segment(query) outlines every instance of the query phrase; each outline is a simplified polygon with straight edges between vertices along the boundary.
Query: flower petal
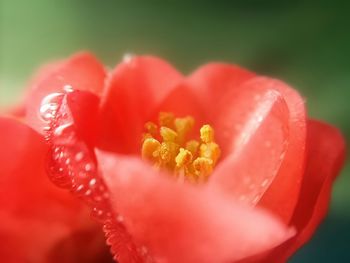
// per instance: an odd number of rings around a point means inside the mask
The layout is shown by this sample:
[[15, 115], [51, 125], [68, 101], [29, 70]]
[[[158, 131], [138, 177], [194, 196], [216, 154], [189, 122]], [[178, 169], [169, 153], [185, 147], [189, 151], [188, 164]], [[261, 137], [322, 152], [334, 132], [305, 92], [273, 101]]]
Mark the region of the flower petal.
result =
[[[217, 106], [221, 99], [236, 90], [236, 95], [243, 91], [241, 84], [247, 81], [251, 83], [244, 87], [251, 89], [257, 87], [268, 89], [273, 89], [279, 92], [287, 104], [290, 114], [289, 124], [290, 134], [287, 151], [278, 174], [258, 204], [269, 209], [280, 216], [287, 224], [290, 221], [300, 189], [300, 183], [302, 174], [304, 167], [305, 151], [306, 129], [306, 121], [304, 103], [301, 97], [296, 91], [280, 81], [274, 79], [263, 77], [254, 77], [254, 73], [247, 71], [236, 66], [232, 66], [223, 64], [210, 64], [204, 66], [191, 75], [188, 79], [189, 83], [193, 86], [202, 103], [203, 108], [208, 110], [209, 121], [214, 121], [220, 112]], [[227, 99], [228, 107], [238, 107], [236, 98], [229, 103]], [[238, 117], [238, 121], [244, 117]], [[248, 81], [253, 78], [255, 80]]]
[[326, 124], [312, 120], [308, 122], [308, 147], [307, 164], [298, 201], [291, 223], [297, 227], [298, 234], [293, 238], [275, 250], [266, 262], [284, 262], [290, 256], [300, 247], [309, 240], [320, 223], [326, 214], [328, 209], [333, 181], [338, 174], [343, 163], [345, 155], [345, 145], [343, 137], [337, 129]]
[[49, 128], [46, 133], [45, 137], [50, 147], [47, 163], [48, 169], [48, 175], [52, 182], [59, 187], [68, 189], [73, 194], [86, 203], [91, 209], [91, 216], [102, 224], [107, 239], [107, 243], [111, 245], [111, 251], [116, 261], [121, 262], [135, 263], [144, 262], [142, 256], [130, 237], [122, 222], [117, 221], [117, 217], [112, 210], [106, 186], [97, 169], [97, 165], [94, 150], [93, 140], [95, 134], [88, 132], [84, 132], [85, 129], [94, 128], [96, 111], [92, 112], [92, 118], [87, 118], [89, 110], [95, 110], [99, 98], [89, 92], [77, 91], [61, 93], [57, 102], [57, 108], [53, 114], [50, 114]]
[[147, 164], [136, 158], [111, 155], [99, 152], [98, 157], [105, 180], [110, 191], [114, 209], [120, 214], [129, 232], [133, 236], [136, 243], [144, 246], [144, 251], [148, 251], [159, 262], [165, 261], [170, 263], [181, 262], [187, 263], [192, 262], [232, 262], [275, 246], [290, 237], [291, 231], [286, 229], [268, 213], [260, 209], [255, 209], [237, 204], [230, 198], [211, 188], [176, 183], [169, 175], [157, 172]]
[[65, 88], [68, 89], [72, 88], [76, 90], [84, 90], [92, 92], [96, 94], [101, 94], [104, 87], [104, 83], [106, 75], [104, 68], [97, 59], [88, 53], [79, 53], [67, 60], [56, 64], [50, 65], [44, 70], [40, 74], [36, 79], [31, 90], [26, 98], [26, 117], [28, 124], [42, 134], [42, 129], [45, 124], [39, 117], [39, 111], [42, 100], [48, 95], [57, 92], [62, 92]]
[[194, 126], [191, 131], [188, 135], [190, 137], [198, 138], [198, 132], [202, 125], [206, 124], [207, 118], [205, 110], [201, 106], [200, 102], [198, 101], [197, 94], [194, 94], [192, 88], [183, 82], [176, 86], [162, 101], [155, 109], [152, 114], [150, 120], [157, 123], [159, 114], [159, 112], [169, 112], [173, 113], [177, 117], [181, 117], [190, 116], [194, 118], [195, 122]]
[[45, 162], [47, 151], [47, 147], [42, 137], [31, 129], [16, 120], [7, 118], [0, 118], [0, 198], [0, 241], [0, 258], [5, 262], [42, 262], [51, 249], [61, 240], [71, 233], [75, 229], [89, 227], [92, 223], [87, 219], [87, 213], [76, 200], [60, 191], [54, 186], [49, 181], [45, 173]]
[[117, 66], [113, 72], [108, 82], [108, 86], [103, 97], [101, 119], [101, 139], [100, 146], [105, 149], [127, 153], [135, 153], [139, 151], [141, 136], [145, 122], [149, 120], [153, 111], [156, 106], [172, 89], [183, 77], [167, 63], [157, 58], [148, 56], [140, 56], [126, 60]]
[[77, 90], [67, 94], [67, 106], [69, 110], [72, 115], [72, 121], [74, 122], [76, 135], [91, 147], [95, 146], [97, 141], [98, 125], [99, 110], [100, 98], [94, 94], [86, 91], [81, 91]]
[[217, 102], [215, 109], [218, 113], [217, 117], [213, 122], [214, 127], [217, 132], [217, 140], [223, 151], [223, 159], [210, 178], [210, 183], [219, 187], [235, 198], [250, 204], [255, 205], [275, 178], [288, 145], [289, 131], [288, 127], [289, 117], [289, 112], [286, 104], [282, 97], [277, 91], [263, 87], [256, 86], [253, 78], [244, 84], [238, 89], [234, 89], [227, 93], [224, 98]]
[[285, 223], [289, 222], [291, 218], [298, 199], [305, 163], [306, 127], [306, 113], [303, 99], [301, 97], [296, 91], [284, 83], [278, 80], [264, 77], [258, 77], [255, 81], [256, 86], [262, 86], [272, 88], [276, 90], [282, 95], [286, 102], [289, 110], [289, 134], [288, 147], [277, 175], [259, 203], [259, 205], [272, 211], [280, 217]]
[[198, 69], [187, 78], [186, 81], [198, 98], [201, 103], [201, 106], [205, 109], [210, 108], [213, 104], [213, 102], [217, 102], [219, 100], [229, 92], [230, 90], [238, 88], [241, 84], [255, 76], [255, 73], [249, 71], [239, 67], [239, 66], [221, 63], [211, 63], [203, 66]]

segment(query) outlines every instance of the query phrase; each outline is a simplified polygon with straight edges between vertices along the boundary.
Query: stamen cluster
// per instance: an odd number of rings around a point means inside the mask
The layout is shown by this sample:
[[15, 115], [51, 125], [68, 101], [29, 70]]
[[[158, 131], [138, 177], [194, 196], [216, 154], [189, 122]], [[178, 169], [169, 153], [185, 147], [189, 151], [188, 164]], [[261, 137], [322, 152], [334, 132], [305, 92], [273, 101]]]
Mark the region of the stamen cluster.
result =
[[142, 158], [151, 161], [158, 168], [164, 168], [174, 172], [174, 176], [181, 180], [187, 180], [191, 182], [202, 182], [206, 181], [213, 170], [220, 156], [221, 151], [219, 146], [214, 139], [214, 130], [209, 124], [203, 125], [200, 129], [200, 140], [186, 140], [193, 127], [195, 122], [193, 117], [189, 116], [181, 118], [177, 118], [171, 113], [161, 112], [159, 115], [159, 126], [152, 122], [147, 122], [145, 125], [146, 132], [143, 137], [142, 150]]

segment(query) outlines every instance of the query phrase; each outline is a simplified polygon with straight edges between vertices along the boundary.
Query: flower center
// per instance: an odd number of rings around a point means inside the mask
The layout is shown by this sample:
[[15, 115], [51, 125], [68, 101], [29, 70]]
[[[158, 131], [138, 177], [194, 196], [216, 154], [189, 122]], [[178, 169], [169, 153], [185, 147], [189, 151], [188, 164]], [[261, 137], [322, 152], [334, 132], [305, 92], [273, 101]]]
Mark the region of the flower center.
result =
[[141, 153], [143, 159], [151, 161], [156, 168], [164, 168], [173, 171], [174, 176], [181, 181], [187, 180], [191, 182], [205, 182], [213, 170], [220, 156], [221, 151], [219, 146], [214, 139], [214, 130], [209, 124], [203, 125], [200, 129], [200, 140], [188, 140], [187, 138], [193, 127], [195, 122], [193, 117], [189, 116], [181, 118], [177, 118], [171, 113], [161, 112], [159, 115], [159, 126], [152, 122], [147, 122], [145, 125], [146, 133], [144, 133]]

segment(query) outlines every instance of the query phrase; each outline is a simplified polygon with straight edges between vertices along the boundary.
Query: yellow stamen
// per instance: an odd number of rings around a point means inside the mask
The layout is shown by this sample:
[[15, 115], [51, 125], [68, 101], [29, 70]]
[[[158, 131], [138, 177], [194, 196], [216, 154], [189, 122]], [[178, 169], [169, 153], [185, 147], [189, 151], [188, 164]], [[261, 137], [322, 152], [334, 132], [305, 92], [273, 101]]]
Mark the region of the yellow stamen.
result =
[[194, 125], [194, 120], [192, 117], [188, 116], [184, 118], [176, 118], [174, 122], [175, 127], [176, 131], [178, 134], [178, 141], [181, 145], [185, 140], [187, 138], [185, 138], [188, 133], [190, 132]]
[[156, 139], [152, 138], [146, 138], [143, 143], [142, 148], [142, 157], [143, 159], [147, 159], [154, 162], [158, 160], [159, 159], [159, 155], [161, 144]]
[[186, 149], [190, 151], [194, 157], [197, 157], [198, 153], [198, 149], [200, 145], [201, 144], [197, 141], [195, 140], [191, 140], [186, 143]]
[[166, 127], [161, 127], [160, 130], [160, 134], [162, 138], [165, 142], [175, 142], [177, 138], [177, 136], [178, 136], [176, 132], [170, 128]]
[[199, 157], [193, 162], [193, 166], [200, 181], [201, 180], [206, 181], [208, 177], [213, 170], [213, 164], [214, 164], [212, 160], [204, 157]]
[[212, 160], [214, 165], [215, 165], [217, 161], [220, 156], [221, 152], [219, 146], [214, 142], [208, 142], [210, 143], [205, 143], [201, 144], [200, 149], [200, 156]]
[[178, 154], [175, 159], [176, 165], [179, 168], [184, 167], [188, 165], [192, 162], [192, 153], [189, 151], [183, 148], [180, 148], [180, 150]]
[[[194, 121], [193, 117], [189, 116], [182, 118], [177, 118], [171, 113], [162, 112], [159, 116], [159, 133], [157, 125], [151, 122], [145, 124], [146, 133], [144, 134], [142, 148], [142, 158], [151, 161], [157, 167], [165, 168], [173, 171], [178, 180], [187, 180], [191, 182], [205, 182], [212, 172], [221, 154], [220, 147], [215, 143], [214, 136], [214, 131], [212, 127], [207, 124], [201, 127], [200, 132], [200, 137], [201, 143], [196, 140], [192, 140], [186, 141], [187, 137], [194, 125]], [[154, 138], [159, 134], [163, 142], [161, 142]]]
[[214, 137], [214, 132], [213, 128], [209, 125], [205, 125], [201, 127], [200, 132], [200, 137], [203, 142], [204, 143], [208, 143], [213, 141]]

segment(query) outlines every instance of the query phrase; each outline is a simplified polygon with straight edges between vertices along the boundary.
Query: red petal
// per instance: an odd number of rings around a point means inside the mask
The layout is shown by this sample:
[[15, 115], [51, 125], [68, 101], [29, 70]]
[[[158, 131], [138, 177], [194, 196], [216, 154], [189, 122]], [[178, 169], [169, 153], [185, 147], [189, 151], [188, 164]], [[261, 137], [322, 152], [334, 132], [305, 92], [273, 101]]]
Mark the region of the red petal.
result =
[[255, 209], [238, 205], [233, 200], [210, 188], [197, 187], [187, 184], [179, 184], [166, 175], [156, 171], [148, 165], [136, 158], [127, 158], [99, 153], [99, 161], [107, 184], [110, 190], [114, 209], [119, 212], [128, 230], [133, 237], [136, 243], [144, 246], [144, 252], [148, 251], [157, 261], [173, 263], [182, 262], [186, 263], [191, 262], [231, 262], [262, 251], [275, 246], [290, 236], [291, 232], [287, 230], [269, 214], [259, 209]]
[[92, 216], [103, 224], [107, 239], [107, 243], [111, 245], [111, 251], [115, 258], [119, 262], [138, 263], [143, 262], [143, 255], [140, 255], [138, 248], [134, 245], [133, 241], [122, 223], [117, 221], [117, 216], [112, 211], [108, 192], [103, 180], [98, 173], [94, 150], [88, 143], [92, 141], [90, 132], [84, 133], [84, 130], [93, 127], [95, 123], [93, 118], [86, 119], [89, 111], [96, 107], [98, 101], [95, 96], [90, 93], [79, 91], [74, 91], [61, 94], [55, 103], [57, 103], [55, 112], [51, 114], [50, 126], [47, 132], [46, 137], [50, 147], [50, 153], [48, 161], [48, 174], [50, 178], [57, 186], [68, 189], [79, 198], [86, 202], [92, 210]]
[[70, 93], [67, 97], [67, 105], [72, 115], [73, 121], [75, 126], [75, 130], [78, 137], [86, 142], [91, 147], [96, 145], [98, 128], [98, 118], [100, 98], [92, 93], [83, 91], [75, 91]]
[[102, 130], [100, 135], [101, 141], [101, 147], [105, 149], [127, 153], [135, 153], [139, 151], [140, 147], [141, 136], [144, 124], [151, 118], [151, 114], [156, 106], [172, 89], [183, 77], [167, 63], [155, 57], [143, 56], [132, 58], [118, 65], [112, 74], [108, 84], [108, 88], [104, 96], [104, 100], [102, 104], [101, 123]]
[[99, 63], [95, 57], [88, 53], [80, 53], [63, 62], [48, 66], [48, 68], [43, 71], [33, 84], [33, 87], [26, 99], [26, 108], [27, 106], [26, 116], [28, 123], [39, 132], [42, 132], [42, 129], [45, 124], [39, 117], [39, 111], [42, 100], [48, 95], [55, 92], [62, 92], [66, 86], [66, 88], [72, 88], [76, 90], [84, 90], [92, 92], [96, 94], [101, 94], [104, 87], [104, 83], [106, 74], [103, 66]]
[[217, 116], [213, 123], [214, 127], [217, 132], [217, 140], [223, 151], [223, 159], [210, 178], [210, 183], [217, 185], [231, 195], [249, 204], [256, 204], [274, 179], [278, 171], [284, 154], [288, 145], [288, 129], [289, 113], [286, 103], [277, 91], [264, 87], [260, 87], [256, 86], [255, 78], [243, 84], [239, 89], [234, 89], [227, 93], [224, 98], [217, 102], [215, 109]]
[[181, 83], [173, 89], [161, 103], [156, 107], [151, 116], [152, 116], [149, 120], [153, 121], [157, 123], [159, 112], [169, 112], [173, 113], [177, 117], [191, 116], [195, 119], [195, 124], [192, 130], [193, 134], [189, 134], [189, 137], [194, 136], [198, 139], [198, 132], [201, 127], [205, 124], [207, 124], [207, 117], [205, 113], [205, 109], [202, 108], [196, 94], [194, 94], [192, 88], [185, 83]]
[[[292, 219], [291, 224], [296, 226], [298, 233], [295, 237], [281, 246], [268, 258], [267, 262], [284, 262], [290, 256], [300, 247], [309, 240], [327, 212], [330, 199], [332, 185], [335, 178], [338, 175], [344, 160], [345, 145], [343, 137], [338, 130], [326, 124], [313, 120], [308, 122], [308, 154], [306, 166], [306, 171], [303, 179], [302, 186], [296, 209]], [[279, 259], [280, 261], [274, 260]]]
[[77, 201], [61, 192], [48, 181], [44, 166], [47, 152], [47, 148], [42, 137], [26, 126], [13, 119], [0, 118], [0, 181], [0, 237], [0, 258], [5, 262], [43, 262], [49, 251], [63, 238], [70, 234], [73, 229], [83, 228], [92, 223], [85, 219], [86, 212]]
[[187, 82], [192, 89], [192, 90], [196, 95], [201, 103], [201, 106], [205, 109], [209, 109], [213, 106], [213, 102], [217, 102], [219, 100], [229, 92], [230, 90], [238, 88], [241, 84], [255, 76], [255, 74], [246, 70], [235, 65], [232, 65], [220, 63], [210, 63], [199, 68], [192, 74], [187, 78]]
[[274, 79], [260, 77], [255, 80], [255, 86], [271, 88], [277, 90], [283, 97], [287, 104], [289, 111], [289, 133], [288, 148], [279, 171], [277, 175], [259, 203], [259, 205], [272, 211], [280, 217], [285, 223], [289, 222], [295, 208], [299, 194], [304, 169], [305, 153], [306, 129], [306, 121], [304, 101], [296, 91], [284, 83]]

